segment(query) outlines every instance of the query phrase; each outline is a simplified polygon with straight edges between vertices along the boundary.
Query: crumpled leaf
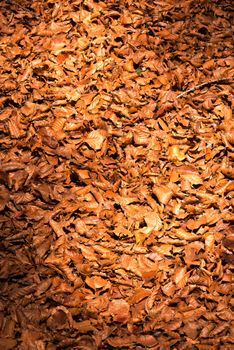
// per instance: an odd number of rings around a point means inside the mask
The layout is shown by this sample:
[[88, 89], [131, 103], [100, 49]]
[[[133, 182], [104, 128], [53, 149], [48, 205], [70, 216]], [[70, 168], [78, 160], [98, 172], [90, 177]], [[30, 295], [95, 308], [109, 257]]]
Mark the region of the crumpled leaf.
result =
[[87, 277], [85, 281], [87, 285], [93, 289], [97, 289], [102, 288], [107, 286], [108, 282], [108, 281], [98, 276], [94, 276], [92, 277]]
[[160, 186], [155, 185], [153, 188], [153, 192], [157, 197], [160, 203], [165, 204], [167, 204], [169, 202], [173, 195], [173, 191], [171, 189], [164, 185]]
[[85, 139], [85, 141], [89, 146], [95, 150], [100, 150], [106, 137], [107, 136], [105, 131], [103, 130], [93, 130], [93, 131], [89, 133]]
[[9, 192], [5, 187], [0, 185], [0, 211], [4, 210], [10, 198], [10, 196]]
[[144, 227], [146, 228], [141, 229], [141, 232], [148, 234], [154, 230], [159, 231], [162, 227], [162, 221], [158, 213], [156, 212], [152, 212], [144, 215], [144, 219], [147, 226], [148, 227]]
[[1, 282], [0, 305], [0, 348], [26, 350], [77, 349], [81, 350], [116, 349], [227, 349], [233, 345], [233, 207], [234, 203], [233, 166], [233, 73], [234, 69], [231, 1], [198, 1], [172, 1], [76, 0], [70, 1], [2, 0], [0, 8], [0, 91], [0, 276]]
[[115, 299], [110, 301], [109, 308], [108, 310], [114, 321], [122, 323], [126, 323], [128, 320], [130, 316], [129, 310], [130, 312], [130, 307], [128, 303], [123, 299]]

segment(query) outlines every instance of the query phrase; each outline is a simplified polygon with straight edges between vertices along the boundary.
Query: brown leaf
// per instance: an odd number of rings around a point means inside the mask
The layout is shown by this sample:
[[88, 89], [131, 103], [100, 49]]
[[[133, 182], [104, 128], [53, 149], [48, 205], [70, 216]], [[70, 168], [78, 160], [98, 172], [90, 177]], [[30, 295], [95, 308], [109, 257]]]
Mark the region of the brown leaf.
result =
[[126, 323], [129, 319], [130, 315], [129, 312], [130, 308], [128, 303], [123, 299], [115, 299], [111, 301], [110, 300], [109, 308], [108, 310], [114, 321], [122, 323]]
[[0, 8], [0, 68], [0, 290], [0, 349], [39, 350], [74, 349], [85, 350], [110, 349], [172, 349], [223, 350], [231, 348], [233, 340], [233, 238], [234, 204], [233, 165], [234, 155], [233, 132], [233, 50], [231, 1], [136, 1], [92, 0], [54, 1], [2, 0]]
[[11, 107], [6, 107], [2, 112], [1, 110], [0, 117], [0, 121], [2, 122], [8, 120], [11, 115], [13, 111]]
[[154, 230], [159, 231], [162, 227], [162, 222], [160, 217], [158, 213], [156, 212], [151, 212], [144, 215], [144, 219], [147, 226], [147, 227], [140, 230], [142, 232], [147, 234]]
[[108, 281], [98, 276], [94, 276], [92, 277], [86, 277], [85, 281], [88, 286], [93, 289], [99, 289], [105, 287], [107, 287], [108, 283]]
[[168, 150], [168, 156], [169, 160], [174, 160], [183, 161], [186, 157], [186, 152], [188, 148], [186, 147], [182, 147], [178, 145], [172, 145], [174, 146], [170, 146]]
[[164, 294], [170, 297], [174, 294], [175, 290], [175, 286], [173, 282], [169, 282], [166, 284], [161, 286], [161, 288]]
[[9, 350], [13, 349], [17, 344], [17, 341], [14, 339], [4, 338], [0, 338], [0, 346], [2, 349]]
[[15, 161], [9, 161], [11, 162], [3, 163], [1, 165], [1, 171], [6, 172], [10, 172], [15, 171], [20, 169], [24, 169], [25, 165], [22, 163]]
[[52, 311], [51, 315], [47, 321], [47, 324], [50, 329], [61, 329], [69, 327], [69, 325], [71, 322], [71, 317], [65, 307], [58, 307], [53, 310]]
[[167, 204], [169, 202], [173, 195], [173, 192], [169, 187], [165, 186], [160, 186], [154, 185], [153, 190], [153, 192], [157, 197], [160, 203], [165, 204]]
[[4, 210], [5, 208], [5, 207], [10, 199], [10, 195], [8, 190], [5, 187], [5, 186], [0, 185], [0, 211]]
[[55, 131], [52, 128], [46, 127], [40, 129], [39, 133], [42, 137], [42, 140], [43, 144], [48, 146], [54, 149], [57, 148], [58, 144], [58, 142]]
[[186, 285], [188, 278], [187, 272], [187, 268], [185, 267], [178, 267], [174, 270], [173, 279], [174, 281], [178, 288], [179, 287], [181, 290]]
[[85, 140], [85, 141], [89, 146], [95, 150], [100, 150], [104, 141], [106, 138], [106, 132], [103, 130], [94, 130], [88, 134]]
[[128, 301], [130, 304], [134, 304], [139, 302], [149, 296], [150, 294], [149, 290], [144, 289], [142, 288], [138, 288], [140, 289], [136, 289], [134, 294], [128, 299]]

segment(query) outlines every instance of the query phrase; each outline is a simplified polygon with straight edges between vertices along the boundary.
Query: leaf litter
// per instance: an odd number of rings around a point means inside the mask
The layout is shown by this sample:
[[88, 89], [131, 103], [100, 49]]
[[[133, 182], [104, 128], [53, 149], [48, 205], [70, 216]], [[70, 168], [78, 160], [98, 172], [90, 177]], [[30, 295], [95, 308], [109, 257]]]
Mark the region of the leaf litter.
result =
[[232, 349], [234, 345], [233, 282], [234, 249], [233, 182], [234, 137], [233, 108], [233, 1], [134, 1], [110, 0], [34, 1], [2, 0], [0, 10], [0, 226], [1, 241], [0, 264], [0, 348], [25, 350], [86, 349], [166, 349]]

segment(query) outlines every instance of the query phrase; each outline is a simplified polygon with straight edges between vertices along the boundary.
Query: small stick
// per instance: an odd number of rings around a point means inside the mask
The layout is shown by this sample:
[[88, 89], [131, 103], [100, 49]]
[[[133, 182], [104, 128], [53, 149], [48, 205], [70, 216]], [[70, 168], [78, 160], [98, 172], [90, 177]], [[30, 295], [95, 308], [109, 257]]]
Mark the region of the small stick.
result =
[[211, 80], [207, 82], [201, 83], [203, 84], [195, 85], [194, 87], [183, 92], [178, 95], [177, 95], [176, 99], [178, 99], [185, 95], [195, 91], [196, 90], [200, 89], [206, 86], [208, 86], [214, 84], [224, 84], [230, 81], [234, 80], [234, 78], [218, 78], [220, 79]]

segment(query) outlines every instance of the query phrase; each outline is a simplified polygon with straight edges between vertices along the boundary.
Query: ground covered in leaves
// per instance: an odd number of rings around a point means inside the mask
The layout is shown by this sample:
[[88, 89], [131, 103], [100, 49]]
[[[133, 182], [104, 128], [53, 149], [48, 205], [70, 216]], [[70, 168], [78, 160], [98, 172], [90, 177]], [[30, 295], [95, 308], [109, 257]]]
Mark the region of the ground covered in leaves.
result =
[[233, 349], [234, 331], [233, 295], [234, 231], [233, 221], [234, 167], [233, 80], [234, 70], [233, 47], [233, 1], [111, 0], [29, 1], [5, 0], [0, 2], [0, 280], [0, 349], [41, 350], [71, 349], [84, 350], [110, 349], [163, 350], [171, 349], [200, 350]]

